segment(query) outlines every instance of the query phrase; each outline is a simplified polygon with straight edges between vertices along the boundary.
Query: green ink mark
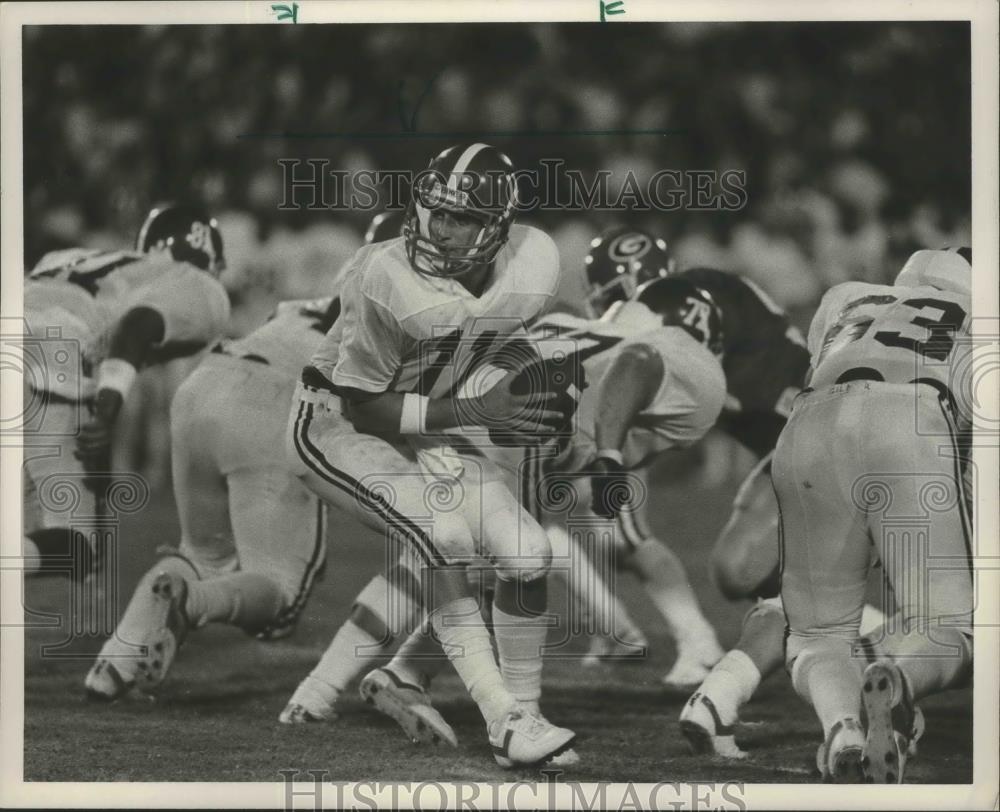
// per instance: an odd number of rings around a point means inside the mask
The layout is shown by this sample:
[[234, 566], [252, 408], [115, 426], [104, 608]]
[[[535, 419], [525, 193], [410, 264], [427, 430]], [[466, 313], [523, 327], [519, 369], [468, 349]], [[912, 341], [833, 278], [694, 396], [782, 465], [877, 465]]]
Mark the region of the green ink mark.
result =
[[290, 19], [293, 24], [297, 23], [297, 18], [298, 4], [293, 2], [291, 6], [285, 5], [272, 5], [271, 10], [277, 14], [276, 21], [284, 21]]
[[605, 0], [599, 0], [600, 4], [600, 22], [606, 22], [606, 16], [610, 15], [625, 14], [624, 0], [613, 0], [615, 2], [605, 3]]

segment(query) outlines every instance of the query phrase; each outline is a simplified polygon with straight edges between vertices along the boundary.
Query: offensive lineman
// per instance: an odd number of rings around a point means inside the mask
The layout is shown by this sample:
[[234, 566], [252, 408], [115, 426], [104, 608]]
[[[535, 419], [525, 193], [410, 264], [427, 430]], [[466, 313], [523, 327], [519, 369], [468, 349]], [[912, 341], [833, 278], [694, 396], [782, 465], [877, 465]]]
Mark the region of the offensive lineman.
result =
[[[26, 368], [26, 400], [40, 405], [41, 423], [31, 431], [25, 430], [25, 570], [56, 571], [71, 569], [78, 578], [95, 571], [101, 551], [72, 526], [72, 514], [88, 518], [99, 514], [109, 479], [111, 432], [139, 368], [193, 354], [220, 336], [229, 320], [229, 300], [217, 277], [225, 267], [222, 239], [215, 221], [199, 211], [177, 206], [153, 208], [139, 232], [135, 251], [103, 251], [72, 249], [48, 253], [26, 277], [24, 289], [25, 338], [41, 348], [40, 366]], [[53, 499], [56, 488], [71, 487], [76, 499]]]
[[[540, 687], [547, 572], [551, 554], [544, 531], [518, 504], [495, 466], [480, 456], [463, 434], [446, 432], [484, 427], [523, 434], [527, 442], [551, 430], [563, 416], [546, 405], [546, 393], [515, 395], [510, 388], [516, 369], [484, 396], [457, 399], [463, 373], [538, 314], [553, 297], [558, 281], [558, 253], [550, 238], [534, 228], [513, 225], [516, 191], [512, 165], [506, 156], [487, 144], [448, 148], [416, 179], [402, 239], [360, 249], [343, 275], [342, 313], [303, 372], [288, 424], [289, 458], [296, 474], [323, 499], [350, 511], [371, 527], [404, 539], [425, 568], [430, 623], [484, 718], [496, 761], [503, 766], [544, 762], [569, 748], [575, 734], [552, 725], [536, 710]], [[502, 617], [504, 632], [497, 635], [500, 665], [493, 658], [490, 638], [468, 589], [463, 566], [478, 550], [485, 550], [499, 569], [493, 617]], [[451, 509], [438, 508], [442, 492]]]
[[[786, 419], [791, 401], [800, 389], [808, 364], [808, 353], [799, 334], [782, 311], [757, 285], [736, 274], [704, 267], [679, 272], [663, 241], [643, 232], [615, 230], [595, 240], [586, 267], [591, 288], [590, 309], [602, 313], [650, 279], [675, 276], [689, 280], [708, 293], [721, 310], [724, 327], [722, 364], [726, 375], [727, 399], [718, 426], [760, 458], [741, 486], [730, 517], [712, 550], [712, 574], [723, 594], [730, 599], [755, 598], [758, 604], [746, 615], [738, 644], [715, 664], [694, 662], [686, 671], [699, 686], [682, 709], [680, 729], [694, 751], [740, 758], [744, 753], [736, 746], [733, 731], [740, 707], [750, 699], [762, 679], [779, 668], [783, 661], [784, 616], [778, 597], [777, 507], [770, 481], [771, 453]], [[652, 568], [648, 558], [632, 555], [622, 563], [640, 572], [644, 585], [665, 616], [670, 612], [668, 596], [677, 596], [684, 583], [682, 568], [661, 552]], [[878, 622], [867, 617], [868, 627]]]
[[[920, 250], [909, 259], [891, 286], [848, 281], [826, 293], [808, 333], [813, 365], [808, 387], [798, 398], [774, 453], [773, 478], [780, 508], [783, 570], [781, 592], [789, 628], [786, 657], [796, 691], [814, 707], [825, 735], [817, 753], [817, 765], [826, 781], [900, 783], [924, 724], [915, 702], [923, 696], [961, 685], [971, 674], [973, 656], [972, 619], [971, 523], [963, 488], [969, 463], [963, 441], [971, 427], [971, 376], [958, 374], [967, 362], [971, 287], [970, 249]], [[898, 613], [893, 623], [858, 643], [859, 624], [874, 547], [895, 594]], [[901, 532], [894, 517], [925, 517], [923, 531]]]
[[284, 437], [287, 413], [297, 376], [341, 310], [338, 297], [324, 299], [281, 302], [269, 321], [243, 339], [219, 343], [177, 390], [171, 406], [171, 432], [174, 493], [180, 517], [181, 540], [178, 548], [159, 551], [166, 554], [142, 577], [114, 635], [106, 642], [84, 682], [89, 696], [116, 700], [134, 687], [147, 692], [162, 684], [187, 633], [211, 622], [228, 622], [266, 640], [291, 633], [326, 557], [326, 508], [284, 465]]

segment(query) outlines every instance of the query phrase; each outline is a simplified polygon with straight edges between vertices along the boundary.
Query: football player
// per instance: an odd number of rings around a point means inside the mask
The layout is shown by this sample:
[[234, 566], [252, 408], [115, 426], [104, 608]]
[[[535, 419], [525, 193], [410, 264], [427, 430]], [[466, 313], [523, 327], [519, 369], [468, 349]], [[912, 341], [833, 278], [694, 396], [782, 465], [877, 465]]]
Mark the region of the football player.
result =
[[[320, 498], [353, 513], [369, 526], [406, 543], [421, 562], [430, 623], [484, 718], [496, 761], [503, 766], [544, 762], [569, 748], [575, 734], [546, 721], [539, 711], [547, 575], [552, 552], [543, 529], [518, 503], [497, 467], [479, 454], [469, 433], [485, 428], [523, 435], [528, 443], [553, 430], [562, 413], [547, 407], [548, 393], [512, 393], [516, 369], [485, 394], [458, 399], [463, 373], [539, 313], [553, 297], [558, 283], [558, 254], [552, 239], [537, 229], [513, 224], [516, 199], [514, 169], [509, 159], [492, 146], [478, 143], [445, 149], [415, 181], [401, 239], [359, 249], [343, 276], [342, 313], [305, 369], [296, 392], [288, 429], [289, 458], [295, 471]], [[498, 576], [494, 605], [499, 668], [477, 603], [468, 590], [464, 565], [483, 549], [496, 564]]]
[[[795, 690], [815, 708], [825, 737], [817, 752], [817, 766], [825, 779], [840, 782], [900, 783], [924, 724], [915, 702], [924, 696], [960, 685], [971, 675], [973, 590], [970, 519], [963, 490], [967, 451], [961, 445], [971, 426], [971, 376], [962, 373], [969, 361], [971, 254], [970, 249], [920, 250], [909, 259], [891, 286], [848, 281], [826, 293], [810, 328], [811, 375], [808, 388], [799, 395], [774, 452], [773, 477], [780, 509], [782, 566], [781, 593], [788, 622], [787, 663]], [[880, 558], [899, 610], [892, 623], [856, 644], [873, 547]]]
[[[679, 271], [663, 240], [646, 233], [618, 228], [594, 240], [585, 268], [591, 288], [589, 306], [594, 313], [606, 313], [649, 280], [674, 276], [686, 279], [708, 293], [722, 313], [722, 364], [726, 376], [727, 400], [717, 425], [760, 458], [740, 487], [731, 514], [712, 551], [711, 570], [715, 582], [728, 599], [756, 599], [756, 604], [744, 619], [740, 637], [733, 649], [715, 663], [680, 658], [674, 670], [698, 686], [681, 711], [681, 730], [694, 751], [739, 758], [745, 755], [736, 745], [733, 731], [741, 707], [751, 698], [763, 678], [780, 668], [783, 662], [784, 616], [778, 596], [778, 511], [770, 479], [771, 454], [808, 367], [808, 354], [801, 336], [778, 305], [752, 281], [734, 273], [706, 268]], [[671, 611], [668, 596], [675, 594], [683, 572], [662, 552], [653, 567], [641, 556], [626, 556], [621, 563], [637, 571], [664, 615]], [[877, 609], [866, 607], [865, 628], [872, 629], [883, 619]]]
[[45, 255], [27, 276], [24, 287], [25, 344], [37, 350], [25, 371], [26, 413], [37, 411], [41, 423], [25, 433], [25, 569], [46, 572], [71, 570], [83, 578], [95, 569], [99, 549], [73, 527], [73, 516], [99, 516], [109, 484], [111, 430], [140, 368], [197, 352], [222, 334], [228, 321], [229, 300], [217, 277], [225, 265], [222, 238], [215, 220], [198, 210], [172, 205], [152, 209], [139, 233], [134, 251], [62, 250]]
[[[540, 374], [572, 381], [599, 381], [578, 395], [579, 415], [567, 447], [535, 486], [556, 555], [572, 562], [566, 576], [574, 591], [587, 591], [591, 571], [578, 569], [579, 559], [570, 559], [570, 541], [565, 529], [568, 486], [590, 482], [592, 513], [607, 519], [616, 519], [621, 543], [641, 550], [655, 544], [644, 522], [641, 494], [647, 489], [640, 472], [659, 453], [695, 443], [715, 422], [725, 398], [725, 379], [715, 353], [720, 343], [721, 320], [711, 299], [684, 279], [662, 279], [641, 287], [635, 298], [619, 307], [604, 321], [591, 321], [559, 313], [541, 319], [532, 330], [545, 363]], [[405, 641], [391, 662], [362, 679], [361, 696], [398, 721], [411, 738], [427, 741], [455, 739], [453, 731], [430, 704], [425, 688], [440, 665], [431, 637], [418, 631]], [[714, 635], [687, 589], [696, 614], [685, 618], [693, 635], [671, 624], [680, 648], [691, 639], [701, 641]], [[681, 617], [677, 600], [671, 607], [670, 619]], [[577, 363], [585, 368], [583, 376], [573, 369]], [[633, 645], [631, 653], [641, 655], [642, 649]]]
[[326, 507], [288, 470], [284, 460], [284, 439], [287, 414], [298, 375], [339, 313], [338, 297], [323, 300], [281, 302], [270, 320], [243, 339], [218, 343], [176, 391], [171, 407], [173, 485], [180, 518], [181, 538], [178, 549], [161, 549], [162, 558], [141, 579], [114, 635], [106, 642], [84, 682], [89, 696], [113, 701], [133, 689], [152, 691], [163, 682], [186, 635], [210, 622], [224, 622], [266, 639], [290, 634], [325, 561]]

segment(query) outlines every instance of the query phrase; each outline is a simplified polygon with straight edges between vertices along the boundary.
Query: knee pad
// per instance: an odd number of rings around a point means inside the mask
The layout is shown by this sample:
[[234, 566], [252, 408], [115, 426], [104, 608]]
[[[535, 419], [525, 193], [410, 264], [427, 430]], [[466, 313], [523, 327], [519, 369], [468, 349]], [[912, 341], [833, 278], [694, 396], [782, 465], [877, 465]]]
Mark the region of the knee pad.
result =
[[494, 560], [497, 577], [504, 580], [517, 580], [523, 582], [533, 582], [548, 575], [552, 562], [552, 551], [546, 534], [539, 527], [536, 532], [523, 532], [519, 541], [519, 553]]

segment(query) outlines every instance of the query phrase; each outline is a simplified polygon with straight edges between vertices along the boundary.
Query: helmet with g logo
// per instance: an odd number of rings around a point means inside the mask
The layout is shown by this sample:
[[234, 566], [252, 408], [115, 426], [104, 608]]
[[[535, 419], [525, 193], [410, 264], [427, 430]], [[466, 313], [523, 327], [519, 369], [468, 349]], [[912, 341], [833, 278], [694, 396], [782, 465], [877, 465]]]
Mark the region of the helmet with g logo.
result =
[[590, 250], [585, 260], [585, 268], [589, 287], [588, 304], [595, 318], [603, 315], [613, 303], [631, 298], [643, 283], [670, 275], [675, 270], [675, 264], [668, 252], [665, 241], [646, 232], [628, 228], [616, 228], [601, 235], [592, 241]]

